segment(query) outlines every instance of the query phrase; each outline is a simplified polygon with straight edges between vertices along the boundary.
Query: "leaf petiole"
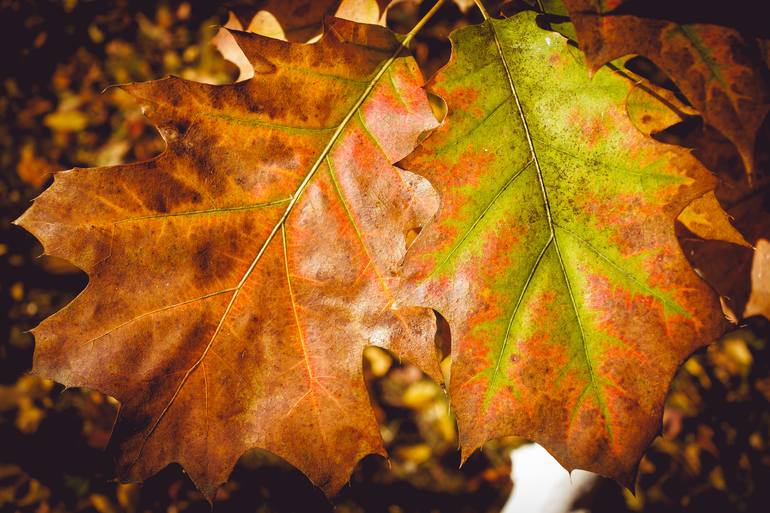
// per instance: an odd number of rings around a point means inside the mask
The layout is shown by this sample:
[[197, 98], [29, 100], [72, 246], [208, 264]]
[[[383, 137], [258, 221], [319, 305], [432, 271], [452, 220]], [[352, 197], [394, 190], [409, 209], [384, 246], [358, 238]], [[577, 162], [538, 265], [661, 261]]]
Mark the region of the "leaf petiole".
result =
[[481, 0], [474, 0], [475, 3], [477, 7], [481, 13], [484, 19], [484, 20], [488, 20], [490, 16], [488, 12], [483, 4]]
[[404, 38], [402, 42], [402, 47], [406, 48], [411, 41], [430, 19], [440, 8], [443, 4], [445, 0], [437, 0], [433, 6], [417, 23]]

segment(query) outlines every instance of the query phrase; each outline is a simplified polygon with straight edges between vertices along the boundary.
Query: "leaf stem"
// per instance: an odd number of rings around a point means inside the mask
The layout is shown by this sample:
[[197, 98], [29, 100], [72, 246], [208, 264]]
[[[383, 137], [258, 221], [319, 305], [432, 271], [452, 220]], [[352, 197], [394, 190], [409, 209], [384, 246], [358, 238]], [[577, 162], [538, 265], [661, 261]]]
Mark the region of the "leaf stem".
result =
[[475, 3], [477, 7], [481, 13], [484, 19], [487, 20], [490, 18], [489, 14], [482, 2], [481, 0], [474, 0]]
[[405, 37], [402, 42], [402, 47], [406, 48], [411, 41], [430, 19], [440, 8], [443, 4], [445, 0], [437, 0], [433, 6], [417, 23], [410, 31]]
[[[480, 11], [484, 19], [487, 20], [491, 17], [483, 4], [481, 0], [474, 0], [475, 4]], [[543, 5], [542, 0], [536, 0], [537, 7], [542, 14], [547, 14], [545, 10]]]

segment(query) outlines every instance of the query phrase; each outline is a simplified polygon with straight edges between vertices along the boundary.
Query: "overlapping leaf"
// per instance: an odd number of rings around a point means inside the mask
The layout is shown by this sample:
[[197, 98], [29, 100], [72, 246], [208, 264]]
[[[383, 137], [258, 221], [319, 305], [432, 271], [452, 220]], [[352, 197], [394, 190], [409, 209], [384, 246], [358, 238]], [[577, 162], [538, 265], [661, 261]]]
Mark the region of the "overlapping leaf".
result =
[[753, 173], [755, 166], [755, 147], [758, 131], [770, 108], [770, 88], [752, 40], [734, 29], [717, 25], [699, 23], [685, 24], [659, 19], [642, 17], [613, 11], [627, 4], [628, 0], [616, 0], [609, 3], [596, 0], [563, 0], [570, 12], [581, 48], [585, 52], [587, 62], [594, 71], [613, 59], [629, 54], [641, 54], [652, 60], [666, 72], [708, 123], [716, 128], [735, 144], [748, 172]]
[[249, 32], [264, 34], [263, 29], [268, 28], [263, 25], [265, 19], [260, 17], [262, 13], [270, 13], [270, 28], [278, 28], [286, 40], [298, 42], [306, 42], [317, 37], [321, 32], [323, 20], [328, 16], [334, 16], [362, 23], [380, 24], [384, 25], [384, 18], [390, 6], [402, 0], [236, 0], [230, 3], [238, 23]]
[[[626, 110], [632, 123], [645, 135], [651, 135], [661, 132], [686, 119], [687, 115], [693, 115], [692, 109], [685, 105], [670, 91], [643, 80], [637, 77], [638, 82], [628, 95], [626, 102]], [[692, 232], [702, 238], [712, 240], [720, 240], [747, 247], [751, 247], [740, 232], [732, 225], [730, 219], [713, 191], [709, 191], [702, 196], [692, 201], [680, 214], [677, 219]]]
[[307, 2], [306, 0], [292, 1], [284, 0], [280, 2], [259, 2], [255, 5], [250, 2], [234, 4], [236, 11], [229, 11], [228, 20], [211, 41], [223, 56], [239, 68], [238, 82], [252, 77], [254, 72], [253, 67], [228, 30], [245, 31], [277, 39], [304, 42], [313, 42], [321, 37], [321, 26], [324, 18], [332, 15], [336, 17], [360, 23], [378, 24], [384, 26], [388, 7], [394, 1], [360, 0], [348, 0], [329, 2]]
[[[748, 248], [720, 242], [689, 237], [682, 240], [682, 245], [688, 258], [704, 278], [722, 297], [727, 308], [740, 318], [758, 314], [760, 310], [747, 307], [754, 290], [762, 290], [762, 284], [753, 278], [753, 264], [761, 267], [762, 257], [759, 248], [763, 239], [770, 239], [770, 197], [765, 184], [756, 189], [748, 188], [745, 183], [733, 188], [724, 187], [720, 189], [721, 197], [731, 194], [727, 204], [727, 211], [733, 222], [753, 248]], [[709, 145], [714, 146], [713, 142], [709, 140]]]
[[715, 338], [722, 322], [716, 298], [690, 268], [674, 236], [674, 219], [687, 204], [714, 187], [714, 179], [686, 150], [657, 142], [639, 133], [626, 116], [625, 99], [633, 84], [604, 67], [590, 80], [579, 51], [569, 46], [563, 36], [538, 29], [530, 12], [502, 21], [492, 19], [453, 33], [453, 61], [434, 78], [430, 89], [445, 99], [450, 111], [442, 126], [407, 160], [405, 167], [429, 178], [441, 194], [440, 210], [409, 251], [404, 265], [415, 282], [402, 301], [437, 308], [451, 324], [453, 358], [450, 391], [458, 419], [463, 455], [467, 455], [491, 438], [515, 433], [541, 442], [568, 468], [582, 467], [631, 483], [640, 456], [659, 429], [663, 401], [674, 370], [691, 351]]
[[269, 12], [279, 24], [288, 40], [298, 42], [306, 42], [320, 31], [322, 22], [325, 16], [332, 15], [342, 0], [236, 0], [228, 5], [233, 11], [244, 28], [248, 28], [252, 22], [255, 15], [261, 10]]
[[211, 86], [172, 78], [123, 87], [138, 99], [167, 142], [166, 152], [152, 160], [131, 165], [64, 171], [18, 222], [42, 240], [47, 253], [68, 259], [89, 273], [89, 286], [76, 300], [36, 328], [35, 372], [68, 385], [89, 387], [114, 395], [122, 404], [113, 439], [123, 478], [142, 478], [175, 460], [210, 498], [242, 452], [253, 446], [266, 448], [297, 466], [328, 493], [340, 488], [361, 456], [384, 452], [362, 377], [362, 349], [376, 343], [418, 364], [434, 377], [440, 376], [433, 352], [434, 317], [430, 310], [390, 308], [408, 238], [435, 208], [435, 194], [425, 180], [391, 166], [411, 151], [421, 133], [435, 125], [416, 64], [387, 29], [332, 20], [320, 44], [296, 45], [245, 33], [235, 36], [255, 68], [254, 79], [228, 86]]

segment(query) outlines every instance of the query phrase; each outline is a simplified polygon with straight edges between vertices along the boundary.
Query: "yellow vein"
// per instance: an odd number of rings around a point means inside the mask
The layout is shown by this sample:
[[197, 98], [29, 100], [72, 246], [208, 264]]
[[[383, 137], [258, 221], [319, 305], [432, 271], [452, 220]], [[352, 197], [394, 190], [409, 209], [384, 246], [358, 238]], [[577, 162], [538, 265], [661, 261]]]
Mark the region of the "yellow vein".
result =
[[393, 78], [394, 76], [392, 70], [388, 75], [389, 82], [391, 86], [393, 92], [396, 97], [399, 101], [405, 108], [408, 112], [412, 113], [413, 112], [410, 106], [406, 100], [401, 93]]
[[217, 112], [204, 112], [203, 115], [210, 118], [226, 121], [238, 125], [263, 127], [273, 129], [277, 129], [286, 132], [299, 132], [303, 133], [310, 132], [328, 132], [333, 130], [337, 127], [305, 127], [279, 124], [271, 122], [267, 122], [256, 118], [246, 117], [240, 117]]
[[[349, 208], [345, 197], [342, 191], [333, 166], [331, 160], [327, 158], [327, 166], [333, 186], [346, 214], [348, 220], [355, 232], [358, 240], [361, 245], [368, 262], [365, 269], [371, 264], [373, 271], [383, 291], [390, 300], [384, 309], [389, 308], [394, 299], [392, 294], [384, 278], [381, 274], [372, 256], [369, 248], [354, 218], [352, 213]], [[411, 331], [408, 325], [396, 310], [392, 313], [397, 317], [404, 327], [407, 332]]]
[[143, 220], [160, 219], [172, 217], [189, 216], [211, 214], [218, 214], [253, 210], [283, 204], [289, 202], [292, 198], [285, 198], [267, 202], [233, 207], [217, 208], [189, 211], [178, 212], [163, 214], [150, 215], [127, 218], [113, 222], [113, 224], [118, 224], [126, 222], [130, 222]]
[[443, 151], [458, 146], [462, 143], [476, 131], [485, 125], [503, 106], [507, 105], [512, 96], [508, 95], [494, 107], [481, 119], [475, 123], [474, 123], [472, 127], [456, 137], [453, 137], [446, 142], [443, 147]]
[[587, 339], [575, 297], [562, 255], [559, 248], [558, 242], [554, 234], [554, 243], [563, 277], [565, 282], [570, 300], [580, 332], [583, 352], [587, 366], [590, 382], [593, 389], [601, 412], [604, 418], [606, 427], [610, 436], [612, 435], [612, 428], [609, 421], [606, 403], [597, 383], [590, 353], [588, 348]]
[[328, 73], [323, 73], [310, 68], [293, 64], [291, 70], [291, 71], [301, 75], [310, 75], [329, 79], [333, 81], [353, 84], [364, 85], [369, 83], [369, 79], [362, 80], [344, 77], [344, 76]]
[[311, 393], [312, 389], [309, 387], [287, 410], [283, 415], [282, 419], [288, 418], [291, 414], [307, 396]]
[[516, 172], [512, 174], [495, 195], [476, 218], [470, 227], [466, 231], [462, 237], [446, 256], [425, 279], [426, 280], [435, 275], [453, 256], [466, 241], [475, 229], [485, 217], [488, 212], [494, 205], [500, 197], [527, 168], [534, 162], [531, 158], [523, 167]]
[[[343, 194], [339, 183], [337, 179], [335, 170], [331, 160], [327, 158], [327, 168], [336, 194], [341, 203], [346, 214], [347, 219], [352, 226], [356, 234], [358, 240], [369, 262], [373, 264], [373, 260], [369, 252], [369, 249], [359, 228], [353, 217]], [[375, 273], [379, 277], [375, 265]], [[387, 290], [388, 287], [382, 286]]]
[[683, 307], [676, 303], [672, 302], [661, 294], [640, 281], [634, 276], [607, 257], [598, 249], [589, 242], [563, 226], [559, 225], [558, 223], [554, 223], [555, 227], [564, 232], [570, 235], [591, 250], [595, 254], [618, 271], [622, 275], [634, 283], [646, 292], [656, 298], [676, 312], [690, 317], [690, 314]]
[[366, 135], [372, 142], [385, 159], [386, 161], [390, 162], [390, 157], [389, 157], [379, 141], [371, 131], [365, 121], [359, 109], [356, 115], [357, 119], [363, 130]]
[[288, 251], [286, 234], [286, 230], [283, 224], [281, 228], [282, 243], [284, 262], [284, 268], [286, 275], [292, 310], [298, 334], [298, 339], [302, 350], [310, 386], [311, 386], [314, 379], [310, 360], [300, 322], [296, 306], [296, 302], [292, 286], [288, 262]]
[[252, 384], [247, 381], [243, 376], [243, 371], [236, 368], [231, 364], [221, 355], [216, 351], [212, 349], [209, 354], [217, 358], [239, 381], [242, 385], [245, 390], [252, 396], [256, 394], [256, 391], [252, 388]]
[[112, 328], [98, 336], [92, 338], [82, 343], [83, 346], [96, 341], [124, 327], [145, 317], [166, 311], [175, 308], [203, 300], [215, 296], [234, 291], [234, 288], [229, 288], [209, 293], [174, 304], [155, 309], [151, 311], [143, 313], [120, 324]]
[[543, 247], [536, 259], [531, 269], [519, 295], [516, 303], [508, 322], [502, 345], [500, 349], [493, 374], [490, 383], [494, 383], [498, 375], [502, 360], [508, 344], [511, 329], [516, 316], [522, 303], [529, 286], [532, 281], [547, 250], [555, 238], [551, 236]]
[[[661, 173], [650, 171], [638, 171], [620, 166], [616, 164], [611, 164], [597, 158], [583, 158], [542, 139], [536, 138], [532, 139], [546, 147], [573, 159], [582, 164], [598, 165], [612, 172], [620, 172], [624, 175], [629, 175], [638, 176], [642, 178], [654, 178], [665, 181], [683, 182], [683, 177], [673, 174]], [[647, 165], [644, 169], [649, 169], [656, 166], [662, 159], [659, 159]]]

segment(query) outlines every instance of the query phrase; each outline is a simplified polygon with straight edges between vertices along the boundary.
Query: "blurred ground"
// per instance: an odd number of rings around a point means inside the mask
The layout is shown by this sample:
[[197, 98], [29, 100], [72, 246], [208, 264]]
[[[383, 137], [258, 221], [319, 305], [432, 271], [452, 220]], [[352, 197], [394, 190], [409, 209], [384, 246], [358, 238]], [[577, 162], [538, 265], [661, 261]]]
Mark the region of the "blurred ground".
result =
[[[25, 332], [72, 299], [86, 285], [86, 276], [63, 261], [37, 257], [43, 251], [30, 235], [10, 224], [50, 181], [50, 173], [75, 166], [105, 165], [151, 158], [163, 150], [163, 142], [128, 96], [117, 89], [102, 90], [113, 84], [154, 79], [169, 74], [211, 83], [233, 82], [239, 71], [207, 43], [227, 17], [227, 8], [216, 2], [170, 0], [165, 2], [58, 0], [25, 2], [0, 0], [0, 29], [6, 41], [0, 73], [0, 168], [0, 512], [96, 511], [101, 513], [157, 511], [206, 511], [210, 508], [178, 466], [170, 466], [143, 484], [115, 484], [112, 462], [104, 451], [118, 405], [99, 393], [76, 389], [63, 391], [61, 386], [26, 374], [31, 364], [33, 337]], [[680, 371], [667, 402], [664, 435], [655, 442], [640, 465], [639, 491], [635, 497], [607, 480], [577, 505], [598, 512], [663, 511], [765, 511], [770, 502], [770, 325], [759, 316], [688, 361]], [[443, 391], [412, 366], [395, 361], [386, 351], [367, 350], [364, 363], [371, 395], [391, 460], [369, 457], [358, 466], [350, 484], [335, 501], [337, 512], [499, 512], [511, 489], [509, 451], [524, 441], [512, 439], [491, 443], [458, 470], [456, 429]], [[333, 508], [301, 474], [270, 455], [255, 450], [243, 456], [214, 503], [214, 511], [322, 512]], [[448, 59], [447, 33], [460, 24], [477, 21], [475, 12], [465, 16], [452, 4], [446, 5], [416, 42], [415, 54], [429, 74]], [[394, 27], [406, 32], [420, 15], [414, 6], [395, 11], [391, 17]], [[766, 194], [757, 196], [770, 207]]]

